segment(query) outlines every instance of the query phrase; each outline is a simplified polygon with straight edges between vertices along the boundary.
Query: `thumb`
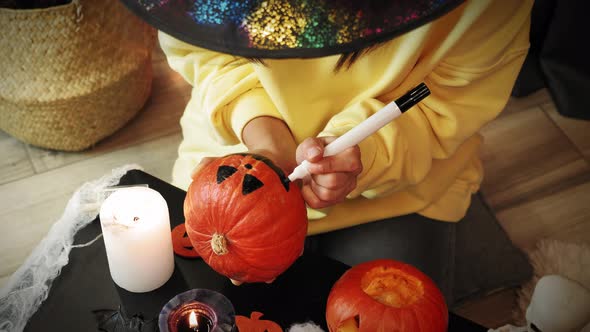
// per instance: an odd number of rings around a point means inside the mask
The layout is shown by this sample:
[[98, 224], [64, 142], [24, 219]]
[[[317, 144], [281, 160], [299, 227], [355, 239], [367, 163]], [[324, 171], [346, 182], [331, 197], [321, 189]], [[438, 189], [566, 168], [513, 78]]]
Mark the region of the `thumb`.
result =
[[324, 145], [322, 140], [318, 138], [307, 138], [300, 144], [298, 146], [296, 150], [296, 159], [298, 164], [305, 160], [312, 162], [316, 162], [322, 159], [323, 154], [324, 150]]

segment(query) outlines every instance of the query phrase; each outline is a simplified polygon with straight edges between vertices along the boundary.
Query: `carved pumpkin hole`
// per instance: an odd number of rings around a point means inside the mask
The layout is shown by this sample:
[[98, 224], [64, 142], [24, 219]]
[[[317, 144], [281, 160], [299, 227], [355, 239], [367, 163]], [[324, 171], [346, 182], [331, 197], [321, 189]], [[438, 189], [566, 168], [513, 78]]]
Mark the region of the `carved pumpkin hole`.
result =
[[375, 267], [367, 272], [363, 277], [361, 281], [361, 287], [366, 294], [370, 296], [375, 300], [386, 305], [397, 308], [402, 308], [411, 305], [423, 296], [424, 292], [424, 288], [420, 280], [413, 276], [399, 269], [390, 267]]
[[254, 167], [250, 164], [247, 164], [243, 166], [248, 169], [252, 169]]
[[354, 317], [349, 318], [343, 322], [342, 323], [337, 330], [337, 332], [358, 332], [359, 330], [360, 324], [360, 320], [359, 315], [355, 315]]

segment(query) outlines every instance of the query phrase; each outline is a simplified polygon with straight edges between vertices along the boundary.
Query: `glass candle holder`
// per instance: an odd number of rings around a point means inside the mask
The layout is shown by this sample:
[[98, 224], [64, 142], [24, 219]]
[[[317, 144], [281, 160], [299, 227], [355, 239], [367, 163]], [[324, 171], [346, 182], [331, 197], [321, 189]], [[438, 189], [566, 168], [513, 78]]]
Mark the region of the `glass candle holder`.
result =
[[158, 324], [161, 332], [232, 332], [236, 331], [235, 322], [235, 312], [232, 304], [226, 297], [219, 293], [211, 290], [203, 289], [194, 289], [177, 295], [168, 302], [160, 312]]

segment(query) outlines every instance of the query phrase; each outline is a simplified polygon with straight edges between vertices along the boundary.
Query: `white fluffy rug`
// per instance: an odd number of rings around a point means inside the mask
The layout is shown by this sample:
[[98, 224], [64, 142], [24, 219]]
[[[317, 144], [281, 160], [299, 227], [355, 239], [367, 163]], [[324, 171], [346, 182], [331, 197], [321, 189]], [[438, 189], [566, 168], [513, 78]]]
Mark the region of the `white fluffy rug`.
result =
[[300, 324], [296, 324], [292, 326], [288, 329], [288, 332], [324, 332], [323, 329], [314, 323], [310, 322], [306, 323]]
[[526, 310], [529, 304], [535, 286], [540, 278], [546, 275], [555, 274], [565, 277], [577, 282], [590, 290], [590, 243], [568, 243], [555, 240], [541, 240], [536, 247], [529, 255], [529, 259], [534, 269], [534, 276], [530, 281], [523, 285], [521, 289], [517, 292], [517, 300], [518, 306], [514, 313], [514, 319], [517, 325], [525, 325], [526, 322], [524, 318]]

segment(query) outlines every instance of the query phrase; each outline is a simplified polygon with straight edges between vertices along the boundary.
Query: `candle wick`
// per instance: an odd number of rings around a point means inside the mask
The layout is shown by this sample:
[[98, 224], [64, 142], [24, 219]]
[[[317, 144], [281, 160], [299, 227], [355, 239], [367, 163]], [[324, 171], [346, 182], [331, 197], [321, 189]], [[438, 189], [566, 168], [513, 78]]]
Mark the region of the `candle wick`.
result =
[[133, 220], [135, 222], [136, 222], [141, 218], [137, 217], [134, 217]]

